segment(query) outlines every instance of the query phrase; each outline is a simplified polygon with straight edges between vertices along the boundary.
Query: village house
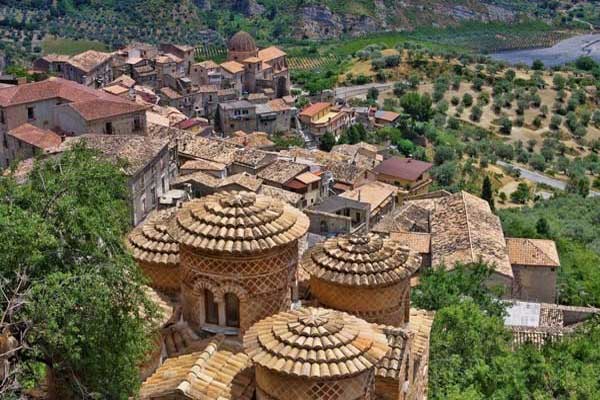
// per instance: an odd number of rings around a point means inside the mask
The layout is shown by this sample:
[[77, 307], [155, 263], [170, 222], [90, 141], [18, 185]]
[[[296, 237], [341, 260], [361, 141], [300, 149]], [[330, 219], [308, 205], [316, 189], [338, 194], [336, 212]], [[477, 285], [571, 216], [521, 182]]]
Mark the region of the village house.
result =
[[284, 189], [294, 192], [302, 196], [302, 208], [309, 207], [320, 202], [323, 191], [321, 185], [322, 177], [311, 172], [305, 172], [296, 176], [288, 182], [284, 184]]
[[328, 161], [323, 169], [331, 173], [334, 182], [331, 188], [335, 193], [339, 194], [349, 190], [355, 189], [363, 185], [368, 182], [375, 180], [375, 176], [373, 174], [368, 168], [360, 167], [346, 161]]
[[265, 150], [263, 151], [275, 150], [275, 144], [269, 138], [268, 134], [265, 132], [255, 132], [247, 133], [243, 131], [236, 131], [224, 140], [244, 148], [248, 149]]
[[308, 209], [304, 210], [310, 221], [309, 232], [325, 236], [341, 234], [348, 234], [355, 233], [362, 230], [366, 230], [369, 224], [370, 208], [370, 204], [346, 198], [337, 195], [324, 198], [323, 201]]
[[122, 135], [133, 134], [143, 135], [146, 131], [146, 106], [134, 103], [122, 97], [117, 96], [60, 78], [50, 78], [48, 80], [0, 89], [0, 167], [6, 167], [13, 159], [8, 149], [7, 133], [24, 124], [28, 124], [44, 130], [50, 130], [62, 136], [73, 136], [90, 133]]
[[555, 242], [551, 240], [519, 238], [506, 238], [506, 243], [509, 260], [513, 269], [514, 281], [512, 291], [512, 297], [520, 300], [547, 303], [555, 303], [557, 299], [557, 276], [560, 265], [560, 261], [556, 247]]
[[197, 172], [203, 172], [216, 178], [225, 178], [227, 174], [227, 167], [225, 164], [217, 162], [201, 159], [191, 159], [193, 160], [188, 160], [181, 164], [179, 171], [180, 175], [185, 175]]
[[187, 45], [182, 45], [166, 43], [161, 43], [159, 46], [159, 51], [167, 55], [174, 56], [181, 61], [179, 66], [180, 70], [176, 73], [183, 75], [189, 75], [191, 70], [191, 66], [194, 58], [194, 47]]
[[[551, 303], [556, 301], [556, 282], [560, 262], [554, 241], [547, 240], [505, 238], [499, 218], [493, 214], [487, 201], [465, 192], [461, 192], [453, 194], [440, 192], [407, 200], [402, 206], [374, 226], [372, 230], [383, 234], [402, 235], [403, 239], [411, 238], [406, 243], [413, 246], [430, 260], [430, 266], [443, 266], [452, 270], [457, 263], [467, 264], [483, 262], [490, 266], [494, 271], [488, 283], [503, 288], [504, 297], [527, 301], [538, 301]], [[393, 232], [409, 232], [414, 234], [407, 238], [405, 233]], [[426, 254], [426, 243], [430, 244]]]
[[220, 131], [225, 134], [233, 133], [233, 132], [241, 130], [247, 132], [251, 132], [256, 131], [256, 122], [257, 118], [256, 113], [256, 105], [251, 103], [246, 100], [241, 100], [237, 101], [229, 102], [219, 104], [218, 109], [219, 116], [218, 119]]
[[222, 73], [219, 65], [212, 60], [209, 60], [197, 63], [194, 63], [191, 68], [190, 78], [191, 78], [193, 84], [200, 86], [203, 85], [214, 85], [220, 87], [222, 79]]
[[34, 69], [40, 71], [52, 74], [62, 78], [82, 84], [89, 87], [100, 88], [113, 81], [113, 55], [110, 53], [101, 52], [93, 50], [89, 50], [84, 52], [70, 57], [57, 55], [50, 55], [42, 57], [34, 61], [33, 65]]
[[24, 160], [35, 156], [39, 154], [47, 153], [57, 149], [62, 142], [61, 136], [49, 130], [42, 129], [28, 123], [26, 123], [6, 132], [6, 155], [9, 160]]
[[83, 142], [89, 147], [98, 151], [104, 156], [115, 161], [125, 161], [123, 171], [128, 178], [128, 188], [131, 195], [132, 222], [134, 226], [144, 220], [158, 205], [159, 198], [170, 189], [170, 181], [174, 178], [171, 174], [171, 158], [167, 139], [160, 139], [147, 136], [131, 135], [109, 135], [88, 134], [66, 140], [61, 146], [62, 151], [70, 148], [77, 143]]
[[257, 176], [263, 180], [265, 184], [289, 190], [287, 184], [299, 175], [309, 171], [309, 166], [283, 160], [277, 160], [260, 171]]
[[309, 105], [300, 112], [299, 117], [300, 121], [307, 131], [318, 140], [327, 132], [332, 133], [336, 139], [340, 136], [343, 131], [351, 125], [352, 121], [351, 115], [345, 111], [337, 109], [330, 103], [321, 102]]
[[203, 171], [198, 171], [190, 174], [181, 175], [173, 180], [172, 187], [176, 189], [180, 189], [184, 190], [191, 189], [191, 194], [197, 198], [209, 195], [217, 192], [226, 191], [242, 191], [257, 192], [262, 184], [262, 180], [255, 177], [244, 172], [228, 176], [224, 178], [217, 178]]
[[369, 222], [371, 225], [376, 223], [387, 214], [394, 210], [398, 202], [398, 190], [396, 187], [381, 182], [373, 181], [374, 182], [369, 182], [352, 190], [346, 191], [340, 195], [340, 197], [366, 203], [370, 205]]
[[377, 180], [386, 183], [390, 184], [407, 191], [409, 195], [413, 195], [427, 193], [432, 182], [429, 172], [433, 165], [430, 163], [409, 158], [392, 157], [378, 164], [373, 170]]
[[230, 167], [230, 172], [233, 174], [242, 172], [246, 172], [252, 175], [257, 175], [268, 166], [277, 160], [277, 154], [253, 149], [237, 149], [234, 155], [233, 162]]
[[392, 127], [396, 125], [400, 118], [400, 114], [390, 111], [379, 110], [374, 113], [374, 127]]

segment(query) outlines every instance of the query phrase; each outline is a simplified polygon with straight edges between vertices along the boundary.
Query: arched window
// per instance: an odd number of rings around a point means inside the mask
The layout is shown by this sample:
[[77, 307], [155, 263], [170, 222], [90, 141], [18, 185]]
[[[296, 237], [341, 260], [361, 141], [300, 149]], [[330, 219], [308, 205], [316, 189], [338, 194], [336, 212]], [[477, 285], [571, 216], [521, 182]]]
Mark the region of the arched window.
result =
[[231, 293], [227, 293], [225, 296], [225, 303], [226, 325], [229, 327], [234, 327], [239, 328], [240, 324], [239, 299], [235, 294]]
[[218, 316], [218, 304], [214, 300], [214, 296], [212, 292], [206, 289], [204, 291], [205, 320], [206, 323], [218, 325], [219, 321]]

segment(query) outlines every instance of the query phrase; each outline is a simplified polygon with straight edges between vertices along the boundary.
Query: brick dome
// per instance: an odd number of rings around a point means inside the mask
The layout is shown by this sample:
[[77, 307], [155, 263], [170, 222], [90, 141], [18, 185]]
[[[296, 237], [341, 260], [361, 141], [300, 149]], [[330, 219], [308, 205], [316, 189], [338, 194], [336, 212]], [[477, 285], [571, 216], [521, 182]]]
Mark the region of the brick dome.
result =
[[228, 47], [229, 51], [234, 52], [242, 53], [249, 52], [253, 52], [257, 51], [257, 47], [255, 42], [251, 35], [244, 31], [239, 31], [231, 37], [228, 43]]
[[243, 254], [262, 252], [294, 242], [303, 236], [307, 231], [309, 224], [308, 218], [298, 210], [280, 201], [267, 196], [260, 195], [250, 192], [237, 192], [221, 192], [188, 202], [178, 214], [174, 223], [172, 233], [182, 244], [205, 252]]
[[385, 355], [389, 349], [386, 336], [372, 325], [358, 318], [342, 312], [319, 308], [301, 308], [301, 309], [280, 313], [262, 320], [251, 327], [244, 337], [245, 351], [255, 363], [264, 368], [283, 374], [313, 379], [338, 379], [354, 376], [374, 368]]
[[354, 235], [344, 235], [329, 239], [322, 243], [317, 245], [306, 259], [303, 266], [311, 275], [321, 280], [342, 285], [353, 286], [371, 286], [390, 285], [407, 279], [420, 267], [420, 259], [418, 255], [397, 242], [371, 234], [358, 236]]

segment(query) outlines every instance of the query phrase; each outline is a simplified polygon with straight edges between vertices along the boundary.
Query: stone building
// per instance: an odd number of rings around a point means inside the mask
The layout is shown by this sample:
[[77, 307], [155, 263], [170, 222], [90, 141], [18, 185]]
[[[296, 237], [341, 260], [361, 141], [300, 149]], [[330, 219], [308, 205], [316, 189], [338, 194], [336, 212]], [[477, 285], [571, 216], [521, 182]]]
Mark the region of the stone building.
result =
[[178, 293], [181, 285], [179, 255], [179, 243], [167, 232], [168, 224], [173, 220], [176, 210], [172, 208], [152, 213], [143, 224], [132, 230], [128, 236], [126, 243], [136, 261], [146, 276], [150, 278], [152, 287], [170, 293]]
[[298, 241], [308, 230], [308, 218], [297, 210], [281, 202], [265, 196], [247, 192], [222, 192], [186, 203], [178, 214], [170, 232], [180, 243], [180, 254], [182, 274], [181, 299], [184, 319], [193, 329], [226, 333], [232, 335], [242, 335], [252, 324], [265, 317], [289, 308], [295, 283], [298, 254]]
[[378, 181], [396, 186], [408, 192], [408, 195], [413, 195], [427, 193], [432, 182], [433, 182], [429, 174], [429, 170], [434, 166], [430, 163], [409, 158], [403, 158], [393, 157], [382, 162], [375, 167], [373, 171]]
[[384, 239], [372, 234], [339, 236], [318, 244], [307, 255], [302, 263], [302, 268], [310, 274], [310, 284], [311, 292], [319, 304], [325, 307], [351, 313], [370, 322], [395, 326], [401, 326], [409, 322], [410, 298], [410, 278], [421, 266], [420, 257], [408, 248], [390, 239]]
[[256, 395], [257, 400], [295, 400], [318, 399], [355, 400], [373, 398], [375, 367], [383, 358], [389, 350], [386, 336], [373, 326], [358, 318], [341, 312], [319, 308], [302, 308], [298, 310], [279, 313], [264, 319], [252, 326], [244, 337], [244, 349], [255, 365]]
[[557, 275], [560, 265], [560, 261], [556, 247], [555, 242], [550, 240], [519, 238], [506, 238], [507, 249], [510, 262], [512, 267], [514, 278], [512, 293], [512, 298], [528, 301], [533, 301], [547, 303], [552, 303], [556, 302], [557, 282]]
[[84, 52], [70, 57], [66, 56], [48, 55], [34, 61], [33, 65], [36, 70], [54, 74], [62, 78], [82, 84], [89, 87], [99, 88], [104, 86], [113, 80], [113, 68], [112, 64], [114, 56], [110, 53], [101, 52], [93, 50], [89, 50]]
[[8, 151], [7, 133], [22, 125], [26, 124], [64, 136], [71, 136], [92, 133], [115, 135], [144, 134], [146, 130], [146, 111], [148, 107], [135, 103], [121, 97], [112, 95], [100, 90], [96, 90], [61, 78], [50, 78], [44, 81], [25, 84], [12, 87], [0, 88], [0, 168], [5, 167], [14, 159], [14, 152]]

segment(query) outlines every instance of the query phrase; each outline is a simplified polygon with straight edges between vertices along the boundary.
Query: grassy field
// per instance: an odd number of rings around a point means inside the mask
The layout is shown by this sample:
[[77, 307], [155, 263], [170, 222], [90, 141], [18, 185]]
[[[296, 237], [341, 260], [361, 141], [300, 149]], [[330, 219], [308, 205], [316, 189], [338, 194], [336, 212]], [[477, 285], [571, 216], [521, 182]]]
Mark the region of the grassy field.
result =
[[45, 39], [42, 43], [42, 49], [44, 54], [51, 54], [74, 55], [88, 50], [107, 51], [108, 49], [104, 43], [88, 40], [77, 40], [60, 38], [58, 39]]

